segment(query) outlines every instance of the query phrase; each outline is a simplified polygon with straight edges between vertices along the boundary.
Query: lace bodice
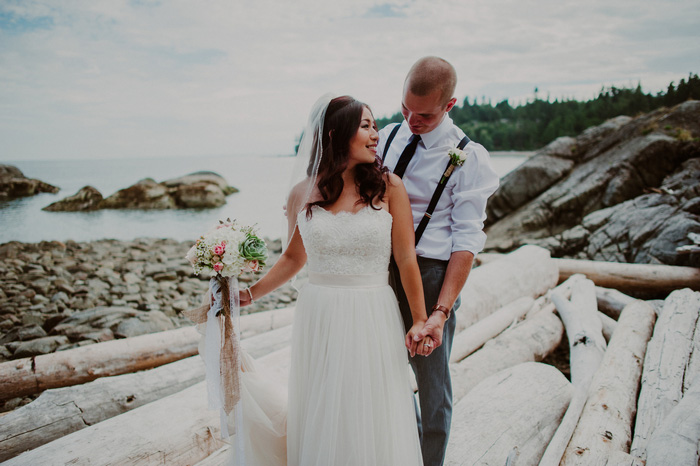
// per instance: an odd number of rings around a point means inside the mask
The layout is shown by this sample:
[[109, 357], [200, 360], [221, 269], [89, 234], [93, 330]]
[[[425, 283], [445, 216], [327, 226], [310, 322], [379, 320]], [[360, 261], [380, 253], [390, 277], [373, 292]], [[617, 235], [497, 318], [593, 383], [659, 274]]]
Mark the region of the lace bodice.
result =
[[312, 219], [307, 220], [304, 209], [298, 216], [298, 224], [307, 254], [309, 271], [326, 274], [367, 274], [387, 271], [391, 252], [391, 242], [392, 216], [386, 210], [375, 210], [368, 206], [355, 213], [343, 212], [335, 214], [314, 206]]

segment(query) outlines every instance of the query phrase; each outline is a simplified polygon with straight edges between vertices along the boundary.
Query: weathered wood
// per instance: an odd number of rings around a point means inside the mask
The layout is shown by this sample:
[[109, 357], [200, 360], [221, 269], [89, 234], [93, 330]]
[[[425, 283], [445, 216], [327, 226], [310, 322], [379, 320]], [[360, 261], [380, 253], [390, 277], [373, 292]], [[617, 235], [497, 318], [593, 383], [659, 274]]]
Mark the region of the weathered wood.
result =
[[682, 399], [669, 413], [662, 423], [655, 429], [647, 446], [647, 465], [652, 466], [660, 465], [665, 466], [688, 465], [697, 465], [699, 460], [698, 447], [700, 440], [700, 378], [696, 377], [689, 390], [685, 392]]
[[529, 297], [523, 297], [512, 302], [457, 334], [454, 338], [452, 345], [450, 362], [458, 362], [471, 354], [482, 346], [485, 342], [499, 334], [509, 326], [522, 319], [526, 312], [532, 307], [534, 300]]
[[[82, 385], [47, 390], [41, 394], [37, 400], [13, 411], [0, 419], [0, 462], [75, 431], [180, 391], [204, 379], [204, 366], [199, 356], [193, 356], [183, 360], [164, 365], [157, 368], [130, 374], [101, 378]], [[290, 344], [292, 330], [291, 325], [243, 340], [242, 345], [253, 358], [260, 358]]]
[[86, 465], [136, 465], [191, 464], [201, 460], [222, 446], [219, 436], [219, 417], [217, 413], [207, 409], [207, 402], [205, 382], [201, 382], [178, 393], [65, 436], [9, 460], [3, 465], [14, 466], [49, 464], [60, 465], [69, 464], [77, 466]]
[[51, 441], [161, 398], [174, 394], [204, 379], [204, 367], [198, 356], [194, 356], [146, 371], [103, 378], [81, 385], [48, 390], [42, 393], [37, 400], [13, 411], [0, 419], [0, 461], [5, 461], [25, 451], [36, 448]]
[[607, 315], [599, 311], [597, 314], [601, 322], [602, 326], [602, 333], [604, 337], [606, 342], [609, 342], [614, 332], [617, 325], [616, 321]]
[[[642, 385], [638, 402], [638, 412], [634, 430], [634, 439], [632, 443], [631, 454], [642, 459], [646, 459], [647, 444], [657, 426], [663, 421], [674, 406], [681, 400], [683, 395], [684, 377], [689, 366], [689, 356], [694, 346], [695, 334], [700, 332], [698, 328], [698, 309], [700, 309], [700, 293], [685, 289], [672, 293], [668, 296], [647, 348], [642, 378]], [[688, 374], [692, 379], [695, 374]]]
[[[208, 409], [206, 382], [200, 382], [180, 392], [65, 436], [9, 460], [4, 465], [11, 466], [47, 464], [83, 466], [118, 465], [137, 465], [141, 466], [193, 464], [203, 460], [223, 446], [220, 439], [219, 413]], [[259, 365], [267, 369], [272, 376], [284, 379], [288, 377], [291, 348], [287, 347], [259, 359]]]
[[[51, 388], [57, 388], [89, 382], [100, 377], [117, 375], [152, 368], [194, 355], [197, 351], [200, 335], [194, 327], [184, 327], [178, 329], [105, 342], [54, 353], [0, 363], [0, 400], [33, 394]], [[242, 337], [248, 337], [291, 324], [294, 307], [241, 316]]]
[[551, 259], [557, 264], [561, 282], [574, 274], [583, 274], [597, 285], [603, 287], [614, 288], [623, 292], [669, 292], [677, 289], [688, 288], [695, 290], [700, 290], [700, 268], [663, 265], [635, 264], [567, 259]]
[[115, 375], [147, 369], [172, 362], [196, 354], [199, 335], [193, 327], [185, 327], [169, 331], [150, 334], [119, 340], [114, 340], [54, 353], [11, 361], [0, 364], [0, 396], [5, 399], [39, 392], [44, 390], [89, 382], [100, 377]]
[[627, 452], [631, 443], [632, 427], [636, 411], [636, 403], [646, 348], [654, 327], [656, 316], [654, 309], [644, 301], [638, 301], [627, 306], [621, 314], [617, 328], [611, 340], [599, 369], [596, 373], [590, 387], [587, 401], [575, 430], [561, 460], [561, 465], [588, 465], [605, 464], [609, 455], [614, 451]]
[[192, 466], [217, 466], [226, 465], [228, 460], [230, 460], [230, 445], [223, 445], [223, 447], [197, 463]]
[[576, 387], [587, 387], [596, 371], [603, 357], [606, 345], [602, 332], [602, 325], [597, 313], [597, 306], [593, 281], [582, 279], [575, 282], [572, 289], [571, 301], [566, 300], [555, 294], [552, 295], [552, 299], [563, 322], [566, 330], [570, 348], [571, 382]]
[[625, 306], [636, 300], [634, 298], [615, 289], [605, 288], [597, 285], [595, 289], [598, 307], [598, 310], [602, 312], [615, 320], [617, 320]]
[[498, 309], [519, 298], [525, 296], [536, 298], [555, 286], [559, 276], [556, 264], [552, 262], [549, 256], [549, 251], [536, 246], [526, 245], [511, 253], [503, 256], [498, 260], [476, 268], [472, 271], [462, 292], [462, 305], [457, 311], [457, 328], [458, 332], [480, 320]]
[[566, 299], [570, 298], [573, 285], [578, 280], [586, 278], [581, 275], [574, 275], [550, 290], [545, 294], [536, 299], [531, 309], [526, 313], [526, 319], [540, 312], [554, 312], [556, 308], [551, 300], [551, 296], [556, 293], [558, 295]]
[[563, 374], [553, 367], [545, 364], [530, 362], [517, 365], [489, 377], [481, 382], [455, 406], [450, 437], [446, 454], [445, 465], [504, 465], [510, 456], [518, 455], [513, 464], [537, 464], [546, 446], [558, 425], [571, 399], [572, 387]]
[[562, 322], [556, 315], [546, 312], [541, 312], [508, 329], [496, 337], [488, 341], [482, 348], [460, 362], [450, 365], [453, 393], [455, 403], [467, 394], [470, 390], [487, 377], [507, 368], [524, 362], [541, 361], [560, 344], [564, 331]]
[[243, 315], [240, 317], [241, 333], [241, 338], [246, 338], [273, 330], [291, 325], [293, 321], [295, 306]]
[[645, 466], [645, 462], [642, 460], [627, 453], [620, 451], [613, 451], [609, 456], [604, 466]]
[[571, 379], [574, 390], [572, 400], [562, 421], [541, 459], [540, 466], [555, 466], [559, 464], [584, 407], [587, 397], [589, 385], [603, 358], [606, 346], [602, 333], [602, 326], [597, 309], [594, 284], [589, 280], [581, 278], [573, 282], [570, 302], [554, 292], [551, 297], [564, 324], [570, 346], [570, 357]]

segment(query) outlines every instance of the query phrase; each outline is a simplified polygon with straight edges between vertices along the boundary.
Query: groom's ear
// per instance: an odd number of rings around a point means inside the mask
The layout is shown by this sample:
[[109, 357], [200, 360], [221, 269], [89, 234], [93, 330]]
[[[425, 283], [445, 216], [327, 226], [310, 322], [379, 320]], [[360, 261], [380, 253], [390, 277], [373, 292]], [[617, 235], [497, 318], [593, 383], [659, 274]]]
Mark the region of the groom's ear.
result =
[[454, 106], [456, 104], [457, 100], [454, 96], [453, 98], [449, 100], [446, 107], [445, 112], [449, 112]]

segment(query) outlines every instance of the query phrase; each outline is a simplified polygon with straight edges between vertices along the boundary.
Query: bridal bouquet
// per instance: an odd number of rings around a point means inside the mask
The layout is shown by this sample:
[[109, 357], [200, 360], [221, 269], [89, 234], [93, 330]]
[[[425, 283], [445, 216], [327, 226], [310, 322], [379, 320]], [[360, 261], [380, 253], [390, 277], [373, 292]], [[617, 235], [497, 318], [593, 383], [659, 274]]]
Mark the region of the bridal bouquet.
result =
[[209, 272], [211, 276], [232, 277], [239, 277], [243, 272], [250, 271], [259, 272], [263, 268], [268, 257], [268, 252], [265, 242], [257, 236], [255, 229], [251, 226], [239, 227], [228, 218], [225, 222], [221, 221], [217, 227], [201, 237], [189, 251], [186, 257], [192, 265], [196, 275], [205, 272]]
[[232, 423], [236, 429], [242, 425], [240, 376], [241, 372], [241, 357], [239, 320], [240, 312], [238, 296], [238, 276], [247, 271], [261, 272], [268, 257], [268, 251], [265, 243], [257, 234], [253, 227], [240, 227], [228, 218], [226, 222], [220, 221], [218, 226], [198, 239], [186, 256], [193, 268], [195, 274], [207, 273], [211, 276], [207, 296], [207, 304], [199, 308], [185, 311], [185, 315], [202, 328], [204, 340], [200, 348], [200, 354], [204, 359], [210, 408], [219, 410], [221, 417], [221, 432], [224, 439], [229, 437], [229, 415], [233, 414], [236, 420]]

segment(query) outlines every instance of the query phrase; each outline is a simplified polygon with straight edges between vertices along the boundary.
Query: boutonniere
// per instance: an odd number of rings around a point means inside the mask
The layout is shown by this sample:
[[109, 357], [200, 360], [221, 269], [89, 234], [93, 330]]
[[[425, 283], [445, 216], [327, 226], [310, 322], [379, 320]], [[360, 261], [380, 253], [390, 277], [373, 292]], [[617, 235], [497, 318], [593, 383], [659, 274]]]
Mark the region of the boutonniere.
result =
[[463, 165], [467, 157], [466, 152], [457, 148], [453, 148], [448, 151], [449, 163], [440, 181], [440, 185], [441, 184], [445, 183], [452, 173], [455, 167]]

